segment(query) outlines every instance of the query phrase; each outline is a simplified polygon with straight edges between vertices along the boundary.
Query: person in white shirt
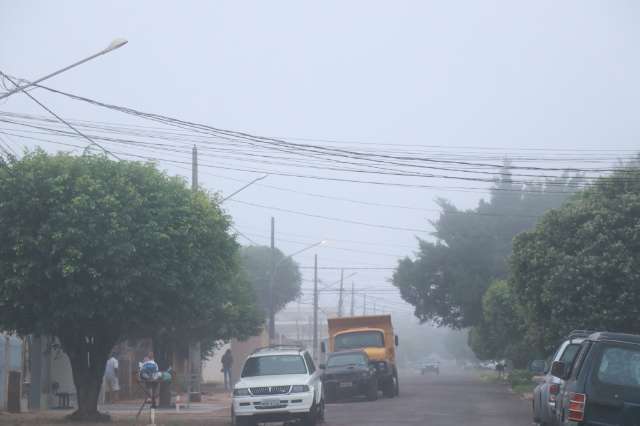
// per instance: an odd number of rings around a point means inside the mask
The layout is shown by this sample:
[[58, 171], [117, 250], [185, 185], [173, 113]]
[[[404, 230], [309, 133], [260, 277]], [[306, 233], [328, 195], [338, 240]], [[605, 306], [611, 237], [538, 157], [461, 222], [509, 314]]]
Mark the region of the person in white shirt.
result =
[[118, 391], [120, 390], [118, 376], [118, 367], [119, 367], [115, 352], [112, 352], [111, 357], [107, 360], [104, 377], [105, 391], [105, 401], [108, 403], [113, 403], [117, 401]]

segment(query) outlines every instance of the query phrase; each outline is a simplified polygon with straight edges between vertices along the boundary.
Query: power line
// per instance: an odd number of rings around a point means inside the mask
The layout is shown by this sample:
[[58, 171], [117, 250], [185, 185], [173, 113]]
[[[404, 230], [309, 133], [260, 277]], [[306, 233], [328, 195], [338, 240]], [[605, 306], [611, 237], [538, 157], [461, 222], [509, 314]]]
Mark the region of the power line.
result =
[[[78, 129], [62, 118], [46, 106], [27, 91], [22, 90], [22, 94], [23, 93], [58, 120], [74, 131], [76, 133], [87, 140], [91, 143], [99, 147], [106, 153], [111, 155], [120, 161], [120, 158], [112, 153], [108, 150], [99, 144], [94, 141], [86, 135], [78, 130]], [[5, 74], [0, 70], [0, 75], [1, 75], [12, 83], [16, 88], [20, 87], [14, 80]]]
[[371, 227], [391, 230], [395, 230], [415, 232], [428, 233], [429, 231], [421, 229], [401, 227], [389, 225], [375, 224], [345, 219], [314, 214], [293, 210], [270, 206], [238, 200], [229, 200], [230, 202], [242, 204], [254, 207], [262, 208], [277, 211], [304, 216], [339, 222]]

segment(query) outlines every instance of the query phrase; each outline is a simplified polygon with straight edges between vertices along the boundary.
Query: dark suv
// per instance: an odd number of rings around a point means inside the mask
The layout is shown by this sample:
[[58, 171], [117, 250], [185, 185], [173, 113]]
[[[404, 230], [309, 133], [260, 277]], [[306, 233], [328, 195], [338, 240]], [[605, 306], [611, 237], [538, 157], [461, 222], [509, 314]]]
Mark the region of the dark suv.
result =
[[572, 364], [559, 361], [552, 363], [552, 374], [564, 381], [557, 399], [556, 424], [561, 425], [588, 426], [640, 426], [640, 336], [617, 333], [599, 332], [591, 335], [582, 342], [579, 353]]

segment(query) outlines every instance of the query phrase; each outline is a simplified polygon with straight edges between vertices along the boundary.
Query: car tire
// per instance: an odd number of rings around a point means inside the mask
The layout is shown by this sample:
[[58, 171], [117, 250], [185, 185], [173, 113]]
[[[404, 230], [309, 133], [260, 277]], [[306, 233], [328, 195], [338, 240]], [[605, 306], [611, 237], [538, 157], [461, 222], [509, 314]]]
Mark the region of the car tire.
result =
[[392, 376], [389, 379], [384, 382], [383, 387], [383, 395], [388, 398], [392, 398], [394, 397], [396, 392], [395, 388], [395, 384]]
[[368, 387], [366, 396], [368, 401], [374, 401], [378, 399], [378, 389], [376, 381], [372, 381], [369, 385]]
[[326, 408], [325, 404], [325, 400], [323, 399], [320, 404], [320, 405], [317, 416], [318, 418], [318, 422], [320, 423], [324, 423], [325, 419], [325, 412]]
[[318, 410], [315, 403], [314, 403], [310, 409], [308, 413], [303, 416], [301, 423], [304, 426], [315, 426], [318, 422]]
[[255, 426], [257, 423], [253, 421], [253, 419], [247, 416], [239, 416], [241, 417], [236, 416], [232, 409], [231, 418], [231, 424], [234, 426]]

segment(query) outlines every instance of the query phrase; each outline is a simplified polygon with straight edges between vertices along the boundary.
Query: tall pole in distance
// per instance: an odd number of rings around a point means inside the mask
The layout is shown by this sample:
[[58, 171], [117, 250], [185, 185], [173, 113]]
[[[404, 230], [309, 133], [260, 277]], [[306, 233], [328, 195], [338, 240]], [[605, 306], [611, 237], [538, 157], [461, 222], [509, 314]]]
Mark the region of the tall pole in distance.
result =
[[352, 281], [351, 294], [351, 304], [350, 315], [353, 317], [355, 314], [355, 285], [354, 281]]
[[366, 294], [364, 294], [363, 297], [363, 315], [366, 315], [366, 306], [367, 308]]
[[317, 359], [318, 341], [318, 276], [317, 253], [314, 257], [314, 301], [313, 324], [313, 355], [315, 359]]
[[343, 315], [343, 300], [344, 280], [344, 269], [341, 269], [340, 288], [339, 294], [338, 313], [338, 317], [342, 317]]
[[272, 269], [269, 290], [269, 329], [268, 331], [270, 344], [274, 342], [275, 336], [275, 317], [274, 296], [273, 292], [275, 273], [275, 218], [271, 217], [270, 243], [271, 251], [271, 265]]
[[198, 187], [198, 157], [197, 148], [194, 144], [192, 151], [192, 189], [193, 191], [197, 191]]

